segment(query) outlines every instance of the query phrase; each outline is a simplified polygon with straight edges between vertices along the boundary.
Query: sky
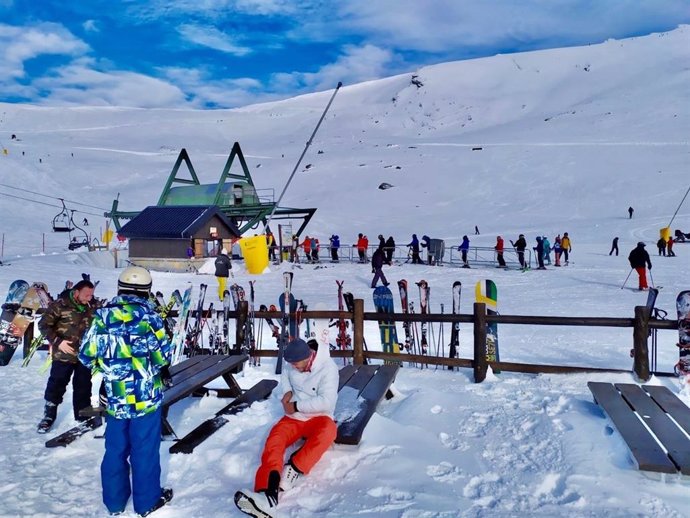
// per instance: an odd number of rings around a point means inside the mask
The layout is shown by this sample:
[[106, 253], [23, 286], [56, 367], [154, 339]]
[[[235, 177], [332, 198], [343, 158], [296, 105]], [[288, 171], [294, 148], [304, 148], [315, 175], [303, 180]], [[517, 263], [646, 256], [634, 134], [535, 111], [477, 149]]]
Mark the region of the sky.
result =
[[528, 0], [517, 2], [510, 0], [431, 0], [424, 2], [409, 0], [349, 0], [334, 2], [319, 0], [210, 0], [148, 1], [0, 0], [0, 101], [49, 105], [125, 106], [147, 108], [229, 108], [334, 88], [340, 80], [346, 85], [412, 71], [424, 65], [508, 53], [587, 44], [669, 30], [690, 22], [690, 1], [686, 0], [559, 0]]

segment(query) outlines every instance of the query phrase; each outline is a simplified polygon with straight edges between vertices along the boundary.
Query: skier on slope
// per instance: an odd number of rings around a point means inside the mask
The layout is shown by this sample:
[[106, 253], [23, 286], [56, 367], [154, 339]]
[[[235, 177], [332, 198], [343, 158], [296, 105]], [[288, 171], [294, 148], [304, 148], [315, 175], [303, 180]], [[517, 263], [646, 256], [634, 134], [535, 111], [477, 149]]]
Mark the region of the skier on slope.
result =
[[430, 247], [431, 239], [428, 235], [423, 235], [420, 244], [422, 248], [427, 248], [427, 264], [431, 265], [433, 263], [434, 257]]
[[619, 237], [614, 237], [613, 241], [612, 242], [611, 249], [609, 253], [609, 257], [610, 256], [615, 252], [616, 257], [619, 253], [618, 244]]
[[537, 258], [538, 264], [538, 269], [542, 270], [546, 269], [544, 265], [544, 247], [543, 240], [541, 236], [536, 236], [537, 245], [533, 249]]
[[561, 241], [561, 245], [566, 267], [569, 263], [569, 255], [572, 251], [571, 240], [570, 240], [568, 232], [564, 232], [563, 237]]
[[463, 264], [462, 268], [470, 268], [467, 257], [470, 245], [469, 239], [467, 235], [463, 235], [462, 242], [457, 249], [461, 252], [461, 256]]
[[544, 249], [544, 256], [543, 254], [545, 264], [547, 264], [551, 265], [551, 260], [550, 256], [551, 248], [551, 244], [547, 237], [548, 236], [542, 236], [542, 238]]
[[388, 286], [389, 283], [383, 273], [382, 268], [385, 262], [384, 251], [382, 248], [377, 248], [375, 252], [373, 253], [371, 262], [372, 268], [372, 273], [375, 273], [371, 283], [371, 288], [375, 288], [379, 279], [382, 281], [384, 286]]
[[331, 258], [332, 262], [339, 262], [338, 251], [340, 247], [340, 239], [338, 235], [333, 234], [329, 239], [330, 246]]
[[666, 242], [663, 237], [660, 237], [657, 243], [658, 253], [659, 256], [666, 256], [666, 250], [667, 246]]
[[395, 242], [393, 236], [389, 236], [389, 237], [386, 241], [385, 247], [386, 257], [386, 262], [388, 265], [392, 265], [393, 256], [395, 249]]
[[516, 242], [510, 241], [512, 246], [515, 248], [521, 268], [526, 268], [524, 253], [527, 246], [527, 242], [526, 242], [524, 234], [519, 234], [518, 240]]
[[628, 258], [631, 268], [635, 269], [638, 274], [639, 280], [638, 288], [640, 291], [648, 289], [648, 286], [646, 276], [646, 266], [651, 270], [652, 268], [652, 264], [648, 253], [645, 249], [645, 242], [638, 242], [636, 248], [631, 251]]
[[554, 241], [554, 245], [553, 248], [555, 257], [555, 261], [554, 266], [559, 267], [561, 266], [560, 261], [560, 260], [562, 253], [561, 236], [559, 235], [561, 234], [557, 235]]
[[363, 234], [359, 232], [357, 241], [355, 245], [357, 250], [360, 263], [366, 263], [367, 261], [366, 255], [366, 251], [368, 244], [368, 240], [366, 240]]
[[507, 267], [504, 258], [504, 241], [501, 236], [497, 236], [497, 240], [496, 244], [494, 248], [496, 252], [496, 256], [498, 264], [498, 267]]
[[[338, 368], [330, 356], [327, 344], [311, 340], [307, 343], [297, 337], [284, 348], [284, 360], [289, 364], [283, 371], [281, 382], [283, 393], [281, 401], [285, 415], [273, 426], [266, 440], [261, 457], [261, 463], [256, 473], [253, 491], [245, 490], [235, 493], [234, 500], [238, 508], [244, 513], [254, 517], [268, 515], [271, 509], [278, 505], [280, 492], [290, 490], [300, 477], [308, 474], [334, 442], [337, 434], [337, 427], [334, 420], [334, 414], [338, 392]], [[302, 438], [306, 440], [298, 450], [293, 453], [286, 464], [284, 458], [286, 449]]]
[[227, 281], [228, 277], [232, 275], [232, 265], [226, 248], [222, 248], [220, 253], [215, 260], [214, 264], [215, 266], [215, 274], [218, 284], [218, 291], [219, 299], [223, 301]]
[[420, 256], [420, 244], [416, 234], [413, 234], [411, 242], [405, 245], [410, 248], [412, 256], [412, 264], [422, 264]]

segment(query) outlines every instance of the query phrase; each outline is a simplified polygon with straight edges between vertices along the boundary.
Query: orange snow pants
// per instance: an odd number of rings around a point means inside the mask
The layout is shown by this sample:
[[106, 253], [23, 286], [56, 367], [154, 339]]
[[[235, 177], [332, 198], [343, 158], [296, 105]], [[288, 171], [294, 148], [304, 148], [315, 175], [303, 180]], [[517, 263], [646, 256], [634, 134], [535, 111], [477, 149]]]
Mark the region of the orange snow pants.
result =
[[648, 288], [646, 276], [646, 268], [644, 267], [637, 267], [635, 269], [638, 274], [639, 278], [639, 289], [644, 289]]
[[258, 492], [268, 488], [268, 480], [270, 472], [275, 470], [282, 474], [286, 449], [300, 439], [304, 438], [305, 442], [301, 448], [294, 453], [291, 460], [294, 466], [304, 474], [308, 474], [314, 466], [333, 443], [337, 435], [337, 427], [333, 419], [327, 416], [319, 416], [303, 421], [284, 416], [274, 425], [269, 434], [265, 444], [261, 459], [261, 464], [256, 473], [254, 490]]

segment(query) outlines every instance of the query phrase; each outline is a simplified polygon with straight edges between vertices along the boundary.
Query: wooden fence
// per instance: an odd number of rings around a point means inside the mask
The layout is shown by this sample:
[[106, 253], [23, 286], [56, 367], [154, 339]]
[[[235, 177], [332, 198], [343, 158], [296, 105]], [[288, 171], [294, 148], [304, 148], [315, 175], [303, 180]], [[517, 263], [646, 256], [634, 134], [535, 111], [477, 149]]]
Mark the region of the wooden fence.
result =
[[[436, 365], [457, 368], [473, 368], [475, 383], [484, 381], [489, 366], [496, 370], [529, 373], [625, 372], [630, 369], [623, 369], [519, 363], [500, 361], [486, 361], [486, 323], [508, 325], [528, 325], [632, 328], [633, 371], [640, 381], [648, 381], [650, 377], [650, 354], [648, 344], [650, 334], [658, 329], [677, 330], [677, 321], [651, 318], [650, 311], [646, 306], [635, 306], [633, 318], [538, 316], [512, 315], [487, 315], [485, 303], [474, 303], [472, 314], [407, 314], [399, 313], [385, 314], [385, 321], [404, 322], [473, 323], [473, 358], [449, 358], [427, 355], [400, 353], [388, 353], [366, 350], [364, 346], [364, 321], [381, 321], [382, 314], [374, 312], [364, 312], [364, 299], [354, 299], [354, 312], [340, 311], [305, 311], [300, 314], [302, 319], [341, 319], [352, 320], [353, 350], [331, 351], [331, 356], [353, 358], [354, 363], [360, 365], [371, 359]], [[282, 318], [282, 311], [256, 311], [255, 319], [272, 318], [278, 326]], [[278, 350], [261, 348], [254, 352], [254, 356], [277, 357]], [[23, 342], [28, 345], [33, 337], [33, 326], [29, 326]], [[239, 312], [231, 311], [229, 317], [239, 322]], [[210, 311], [204, 310], [202, 317], [211, 317]], [[236, 344], [241, 340], [237, 325]], [[169, 316], [177, 317], [176, 311], [172, 310]], [[653, 372], [658, 375], [670, 375], [671, 373]], [[197, 317], [193, 310], [190, 317]]]

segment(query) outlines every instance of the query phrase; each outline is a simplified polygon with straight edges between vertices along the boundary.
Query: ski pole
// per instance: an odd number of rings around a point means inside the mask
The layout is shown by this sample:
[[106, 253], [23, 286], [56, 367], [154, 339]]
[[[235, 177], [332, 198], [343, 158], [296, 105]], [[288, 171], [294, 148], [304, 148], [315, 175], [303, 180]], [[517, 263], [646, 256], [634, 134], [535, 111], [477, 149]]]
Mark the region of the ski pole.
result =
[[633, 268], [632, 267], [626, 278], [623, 284], [620, 289], [623, 289], [629, 278], [633, 270]]
[[651, 269], [649, 269], [650, 281], [653, 289], [655, 287], [655, 283], [654, 283], [652, 274]]

